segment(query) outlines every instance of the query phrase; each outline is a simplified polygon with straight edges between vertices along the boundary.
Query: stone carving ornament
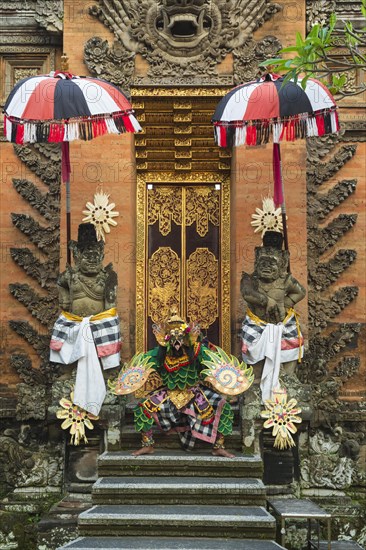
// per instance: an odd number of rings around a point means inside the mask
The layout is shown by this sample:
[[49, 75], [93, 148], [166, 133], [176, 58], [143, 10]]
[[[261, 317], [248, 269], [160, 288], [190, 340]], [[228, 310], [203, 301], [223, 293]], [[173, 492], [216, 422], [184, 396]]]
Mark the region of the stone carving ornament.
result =
[[344, 489], [349, 487], [355, 482], [361, 482], [365, 477], [359, 469], [355, 460], [359, 453], [359, 444], [354, 435], [352, 439], [343, 436], [342, 432], [342, 428], [336, 428], [333, 433], [323, 430], [318, 430], [310, 437], [309, 444], [309, 457], [303, 460], [301, 464], [301, 483], [303, 487], [325, 487], [335, 489]]
[[336, 0], [306, 0], [306, 11], [307, 31], [309, 32], [314, 24], [328, 21], [330, 14], [335, 11], [336, 7]]
[[34, 8], [35, 12], [34, 16], [36, 21], [49, 32], [53, 32], [57, 33], [62, 31], [63, 27], [63, 15], [64, 17], [63, 0], [36, 0], [35, 6]]
[[175, 82], [184, 77], [194, 78], [198, 75], [217, 75], [216, 66], [230, 52], [234, 51], [235, 60], [242, 64], [246, 51], [253, 63], [256, 59], [272, 57], [280, 45], [275, 37], [267, 37], [260, 42], [245, 46], [252, 40], [253, 32], [280, 10], [279, 4], [265, 0], [183, 0], [179, 2], [172, 0], [150, 0], [113, 3], [104, 0], [100, 1], [90, 8], [90, 13], [104, 23], [113, 33], [117, 40], [110, 49], [107, 42], [95, 37], [88, 41], [85, 48], [85, 60], [88, 67], [95, 74], [109, 77], [121, 84], [132, 75], [134, 55], [139, 54], [147, 60], [150, 66], [148, 76], [157, 79], [173, 78]]
[[0, 457], [5, 467], [3, 473], [3, 483], [9, 487], [37, 487], [60, 486], [62, 482], [62, 464], [63, 460], [60, 446], [35, 445], [29, 445], [29, 441], [24, 441], [22, 436], [24, 431], [30, 431], [30, 427], [22, 424], [20, 434], [16, 434], [14, 430], [8, 429], [3, 432], [0, 436]]

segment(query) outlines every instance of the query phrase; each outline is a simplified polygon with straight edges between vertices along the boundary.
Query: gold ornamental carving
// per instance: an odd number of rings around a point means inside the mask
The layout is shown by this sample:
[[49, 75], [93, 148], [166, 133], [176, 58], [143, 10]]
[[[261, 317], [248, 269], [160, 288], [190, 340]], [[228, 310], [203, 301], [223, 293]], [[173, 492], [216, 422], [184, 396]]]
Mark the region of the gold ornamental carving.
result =
[[205, 184], [218, 184], [225, 180], [227, 176], [226, 174], [215, 173], [211, 172], [197, 172], [193, 171], [189, 173], [185, 174], [178, 173], [174, 171], [162, 171], [160, 172], [147, 172], [144, 176], [145, 182], [155, 184], [159, 183], [176, 184], [196, 183]]
[[173, 118], [174, 122], [191, 122], [192, 120], [192, 113], [190, 112], [186, 113], [174, 113]]
[[171, 224], [173, 220], [178, 225], [182, 225], [182, 209], [181, 205], [182, 201], [182, 192], [181, 188], [163, 187], [155, 187], [148, 192], [148, 224], [152, 225], [158, 221], [159, 223], [159, 232], [165, 236], [169, 234], [171, 230]]
[[187, 188], [186, 217], [186, 224], [190, 226], [195, 223], [197, 232], [202, 238], [208, 233], [209, 222], [218, 227], [220, 223], [220, 215], [219, 192], [209, 187], [201, 187], [197, 188], [192, 187]]
[[198, 321], [203, 329], [208, 329], [210, 325], [214, 323], [218, 316], [218, 286], [219, 282], [218, 271], [218, 261], [213, 253], [206, 248], [198, 248], [192, 253], [187, 261], [187, 311], [189, 319]]
[[186, 162], [183, 161], [179, 162], [175, 162], [174, 165], [175, 170], [189, 170], [189, 172], [192, 168], [192, 164], [190, 162]]
[[180, 304], [179, 298], [181, 289], [180, 280], [181, 264], [178, 255], [169, 247], [160, 247], [157, 251], [153, 253], [148, 263], [148, 275], [149, 279], [148, 286], [148, 299], [149, 315], [154, 323], [159, 323], [163, 319], [168, 317], [173, 307], [179, 310]]
[[[200, 86], [194, 87], [184, 87], [186, 88], [178, 87], [177, 88], [171, 87], [161, 87], [155, 86], [141, 87], [133, 86], [130, 88], [131, 96], [134, 97], [180, 97], [184, 96], [189, 97], [215, 97], [219, 98], [224, 96], [232, 85], [231, 83], [226, 86], [220, 87], [210, 86], [204, 87]], [[133, 100], [133, 104], [135, 105], [135, 100]]]
[[177, 137], [174, 141], [174, 146], [177, 147], [191, 147], [192, 145], [192, 140], [188, 138], [184, 138], [178, 139]]
[[21, 68], [15, 67], [13, 72], [14, 84], [15, 84], [22, 79], [29, 77], [38, 75], [40, 71], [39, 67], [35, 67]]
[[183, 125], [181, 126], [175, 126], [173, 130], [174, 134], [192, 134], [192, 126], [190, 125]]
[[183, 100], [174, 101], [173, 105], [173, 109], [177, 110], [181, 109], [184, 110], [188, 110], [192, 109], [192, 103], [190, 100], [186, 100], [182, 99]]
[[178, 150], [177, 152], [176, 150], [174, 154], [175, 158], [186, 158], [191, 159], [192, 157], [192, 151], [190, 150]]

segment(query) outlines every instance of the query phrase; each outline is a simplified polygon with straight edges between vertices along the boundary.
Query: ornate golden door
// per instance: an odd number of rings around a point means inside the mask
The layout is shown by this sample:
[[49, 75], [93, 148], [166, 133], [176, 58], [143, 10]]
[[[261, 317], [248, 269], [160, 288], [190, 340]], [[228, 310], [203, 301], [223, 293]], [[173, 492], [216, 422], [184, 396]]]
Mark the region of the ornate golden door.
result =
[[144, 130], [135, 136], [137, 181], [136, 302], [136, 352], [146, 350], [156, 344], [151, 327], [169, 316], [172, 307], [176, 307], [185, 319], [199, 321], [203, 331], [212, 342], [220, 345], [229, 353], [231, 336], [230, 321], [230, 151], [217, 147], [214, 142], [211, 118], [218, 101], [227, 91], [227, 87], [207, 86], [146, 86], [142, 83], [130, 88], [136, 114]]
[[[224, 329], [230, 326], [229, 311], [229, 243], [228, 239], [229, 221], [225, 198], [229, 191], [229, 180], [218, 184], [199, 185], [185, 184], [148, 184], [144, 181], [145, 195], [144, 235], [145, 235], [143, 273], [138, 269], [137, 274], [143, 276], [143, 284], [137, 280], [137, 288], [141, 290], [146, 299], [137, 300], [137, 308], [145, 302], [143, 323], [145, 335], [143, 345], [137, 343], [137, 351], [153, 347], [156, 343], [151, 326], [169, 317], [172, 308], [177, 309], [180, 314], [189, 321], [198, 321], [204, 334], [214, 343], [230, 348], [230, 334]], [[143, 191], [141, 183], [139, 191]]]
[[154, 337], [152, 333], [152, 324], [160, 322], [169, 316], [171, 309], [175, 308], [186, 319], [198, 321], [201, 327], [211, 341], [218, 342], [220, 337], [219, 323], [220, 261], [220, 186], [183, 186], [173, 185], [171, 186], [149, 186], [147, 205], [148, 239], [147, 278], [148, 300], [148, 346], [154, 346]]

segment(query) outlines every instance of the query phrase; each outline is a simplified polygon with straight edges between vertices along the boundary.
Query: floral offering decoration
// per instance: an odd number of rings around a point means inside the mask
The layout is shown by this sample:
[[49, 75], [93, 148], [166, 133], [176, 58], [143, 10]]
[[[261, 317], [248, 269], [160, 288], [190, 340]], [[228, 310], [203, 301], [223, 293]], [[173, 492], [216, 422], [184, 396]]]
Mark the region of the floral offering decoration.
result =
[[91, 413], [86, 411], [77, 405], [73, 403], [74, 394], [71, 391], [70, 399], [62, 398], [59, 402], [62, 407], [62, 409], [57, 410], [56, 415], [58, 419], [65, 419], [61, 425], [61, 429], [70, 429], [71, 438], [70, 443], [74, 445], [79, 445], [82, 440], [86, 444], [88, 440], [85, 434], [85, 427], [91, 430], [95, 428], [94, 427], [91, 421], [99, 420], [99, 416], [94, 415]]
[[115, 206], [114, 202], [109, 203], [109, 199], [110, 195], [102, 191], [99, 191], [94, 194], [94, 203], [87, 202], [85, 207], [89, 210], [83, 210], [83, 212], [86, 216], [82, 221], [86, 223], [91, 223], [95, 226], [97, 234], [97, 239], [105, 241], [105, 233], [110, 233], [110, 226], [116, 226], [117, 222], [113, 218], [119, 216], [119, 212], [113, 210]]
[[295, 443], [292, 436], [297, 430], [296, 423], [302, 423], [302, 418], [298, 416], [301, 412], [301, 408], [297, 406], [297, 401], [291, 398], [287, 403], [287, 392], [285, 388], [277, 387], [273, 391], [271, 400], [265, 400], [265, 406], [266, 410], [261, 411], [261, 417], [266, 419], [263, 425], [264, 428], [272, 428], [272, 435], [275, 437], [274, 446], [280, 449], [284, 449], [295, 446]]
[[255, 228], [254, 233], [261, 231], [262, 238], [266, 231], [273, 231], [282, 232], [283, 228], [282, 217], [281, 212], [281, 208], [276, 208], [272, 197], [267, 197], [262, 200], [262, 209], [256, 207], [256, 213], [252, 215], [253, 220], [250, 224]]

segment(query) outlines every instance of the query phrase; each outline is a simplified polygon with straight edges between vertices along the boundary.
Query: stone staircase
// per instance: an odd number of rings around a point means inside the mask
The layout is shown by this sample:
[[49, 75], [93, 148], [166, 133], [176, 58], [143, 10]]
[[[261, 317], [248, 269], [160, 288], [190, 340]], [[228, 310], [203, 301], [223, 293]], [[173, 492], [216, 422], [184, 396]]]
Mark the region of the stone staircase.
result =
[[98, 464], [99, 477], [92, 490], [93, 507], [79, 515], [78, 524], [80, 538], [66, 545], [62, 549], [88, 550], [117, 548], [121, 549], [182, 550], [187, 549], [278, 550], [282, 547], [272, 541], [275, 535], [275, 519], [265, 510], [265, 488], [260, 478], [262, 471], [262, 462], [259, 456], [238, 456], [233, 459], [213, 457], [207, 448], [191, 453], [171, 449], [158, 451], [153, 455], [132, 457], [130, 451], [106, 452], [99, 457]]
[[155, 454], [136, 457], [131, 455], [131, 450], [140, 447], [139, 437], [132, 428], [132, 404], [127, 407], [122, 437], [124, 451], [104, 452], [98, 459], [98, 479], [92, 490], [92, 507], [79, 515], [78, 526], [80, 537], [58, 550], [132, 549], [137, 550], [279, 550], [283, 548], [273, 541], [275, 534], [275, 521], [265, 508], [266, 498], [265, 487], [261, 481], [263, 465], [259, 455], [241, 455], [241, 441], [239, 404], [234, 405], [235, 427], [233, 434], [227, 438], [227, 448], [238, 453], [234, 460], [211, 456], [209, 445], [197, 442], [194, 452], [189, 453], [181, 450], [178, 437], [154, 433], [156, 444]]

